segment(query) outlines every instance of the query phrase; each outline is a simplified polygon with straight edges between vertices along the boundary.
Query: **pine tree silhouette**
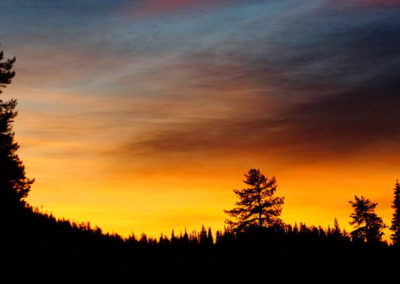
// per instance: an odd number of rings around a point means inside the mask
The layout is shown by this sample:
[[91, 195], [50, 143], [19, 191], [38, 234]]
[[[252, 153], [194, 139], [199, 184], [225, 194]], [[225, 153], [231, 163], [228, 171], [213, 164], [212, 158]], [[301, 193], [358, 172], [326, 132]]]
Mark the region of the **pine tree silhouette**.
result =
[[207, 237], [207, 241], [209, 246], [213, 245], [214, 243], [212, 232], [211, 227], [208, 228]]
[[337, 218], [334, 218], [334, 227], [332, 232], [336, 235], [341, 235], [341, 231]]
[[400, 185], [398, 181], [396, 181], [396, 184], [394, 190], [394, 198], [392, 207], [394, 210], [392, 221], [392, 224], [390, 228], [393, 232], [391, 236], [391, 238], [393, 241], [393, 245], [398, 246], [400, 246]]
[[239, 231], [248, 227], [257, 226], [260, 228], [269, 226], [279, 222], [279, 217], [281, 213], [284, 201], [284, 197], [274, 197], [277, 186], [275, 177], [267, 178], [256, 169], [250, 169], [249, 171], [245, 176], [244, 183], [248, 184], [251, 187], [233, 191], [237, 194], [240, 200], [236, 204], [237, 207], [231, 210], [225, 210], [224, 212], [235, 219], [233, 220], [226, 220], [226, 223], [234, 229]]
[[208, 245], [208, 237], [207, 232], [204, 225], [203, 225], [199, 234], [199, 240], [200, 244], [206, 246], [204, 245]]
[[382, 218], [378, 217], [374, 211], [377, 204], [372, 202], [368, 199], [364, 198], [363, 196], [359, 197], [355, 196], [355, 201], [349, 201], [353, 208], [354, 208], [354, 212], [350, 216], [353, 220], [349, 223], [355, 226], [355, 229], [351, 233], [353, 240], [365, 242], [370, 243], [375, 243], [380, 242], [383, 234], [382, 230], [386, 227], [382, 220]]
[[[25, 174], [25, 168], [17, 153], [19, 146], [15, 139], [15, 135], [12, 129], [12, 124], [17, 114], [15, 110], [17, 103], [16, 99], [12, 99], [7, 101], [0, 100], [0, 204], [0, 209], [9, 211], [17, 207], [25, 206], [24, 198], [26, 198], [30, 190], [33, 180], [27, 178]], [[12, 78], [16, 75], [12, 69], [16, 58], [5, 60], [3, 52], [0, 52], [0, 93], [2, 88], [11, 83]]]

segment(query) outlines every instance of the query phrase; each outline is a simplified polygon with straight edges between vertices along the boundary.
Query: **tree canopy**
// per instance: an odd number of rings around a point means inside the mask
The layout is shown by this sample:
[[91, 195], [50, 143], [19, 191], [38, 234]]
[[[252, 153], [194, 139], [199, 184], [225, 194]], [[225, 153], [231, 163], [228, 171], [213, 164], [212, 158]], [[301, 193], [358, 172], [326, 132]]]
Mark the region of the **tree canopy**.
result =
[[[23, 199], [28, 195], [33, 180], [27, 178], [25, 174], [25, 168], [17, 153], [19, 146], [15, 139], [15, 135], [12, 128], [12, 125], [17, 114], [15, 110], [17, 103], [15, 99], [4, 101], [0, 99], [0, 196], [1, 208], [7, 210], [13, 207], [26, 205]], [[10, 84], [15, 74], [13, 70], [13, 65], [15, 62], [15, 58], [4, 60], [4, 53], [0, 51], [0, 90]]]
[[394, 210], [392, 221], [392, 224], [390, 228], [393, 232], [391, 236], [394, 245], [399, 246], [400, 244], [400, 185], [398, 181], [396, 181], [396, 184], [394, 190], [394, 198], [393, 202], [392, 207]]
[[377, 204], [372, 202], [368, 199], [362, 196], [360, 198], [355, 195], [355, 201], [349, 201], [354, 210], [354, 211], [350, 216], [353, 220], [349, 223], [355, 227], [355, 228], [351, 233], [353, 240], [358, 240], [363, 242], [374, 243], [380, 242], [383, 234], [382, 230], [386, 227], [382, 220], [382, 218], [378, 217], [375, 211]]
[[279, 217], [281, 213], [284, 201], [284, 197], [274, 197], [277, 186], [276, 177], [269, 178], [265, 177], [258, 169], [250, 169], [247, 174], [244, 175], [245, 177], [244, 183], [250, 186], [233, 192], [237, 195], [239, 199], [236, 203], [236, 207], [231, 210], [223, 211], [233, 218], [233, 220], [226, 220], [227, 224], [236, 230], [241, 230], [252, 226], [265, 227], [275, 224], [280, 221]]
[[0, 50], [0, 93], [2, 92], [2, 88], [6, 87], [6, 85], [10, 84], [12, 79], [15, 75], [15, 71], [13, 71], [13, 66], [16, 60], [16, 58], [15, 57], [11, 59], [4, 60], [4, 52]]

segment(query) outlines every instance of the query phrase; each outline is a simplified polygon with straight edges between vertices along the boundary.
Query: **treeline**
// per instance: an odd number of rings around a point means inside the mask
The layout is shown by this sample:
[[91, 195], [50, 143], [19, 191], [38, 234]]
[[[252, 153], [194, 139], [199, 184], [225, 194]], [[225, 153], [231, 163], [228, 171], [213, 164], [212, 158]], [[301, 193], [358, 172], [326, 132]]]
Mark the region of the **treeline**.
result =
[[[340, 227], [335, 218], [333, 227], [324, 228], [321, 226], [308, 226], [304, 223], [294, 225], [281, 223], [270, 227], [260, 228], [256, 226], [250, 227], [245, 231], [241, 232], [237, 232], [228, 226], [223, 230], [217, 230], [214, 234], [211, 227], [207, 229], [203, 225], [200, 231], [184, 232], [175, 233], [173, 229], [170, 235], [162, 234], [158, 237], [148, 236], [144, 233], [138, 235], [132, 234], [125, 238], [116, 233], [104, 233], [101, 228], [97, 226], [93, 227], [89, 222], [74, 222], [67, 219], [58, 219], [52, 214], [42, 212], [38, 209], [27, 205], [11, 212], [6, 216], [0, 217], [2, 228], [12, 234], [14, 238], [17, 235], [22, 235], [26, 238], [32, 237], [44, 240], [48, 245], [53, 240], [57, 243], [71, 243], [77, 241], [96, 243], [106, 242], [128, 247], [196, 247], [205, 248], [210, 247], [225, 246], [245, 240], [250, 235], [256, 235], [267, 236], [280, 239], [283, 241], [293, 241], [297, 240], [310, 243], [321, 242], [338, 242], [350, 244], [354, 242], [350, 234]], [[391, 246], [382, 241], [381, 245], [386, 246]]]
[[[280, 274], [290, 278], [295, 275], [299, 279], [305, 278], [304, 273], [315, 273], [319, 271], [332, 274], [332, 268], [337, 272], [329, 279], [353, 279], [355, 269], [369, 272], [355, 278], [364, 279], [367, 284], [371, 280], [393, 279], [394, 265], [398, 265], [398, 255], [400, 251], [384, 242], [371, 244], [353, 241], [350, 234], [341, 229], [337, 224], [331, 228], [308, 226], [304, 224], [292, 225], [283, 223], [263, 228], [255, 226], [240, 232], [235, 231], [229, 228], [213, 233], [211, 229], [203, 227], [199, 232], [191, 232], [173, 233], [155, 238], [143, 234], [124, 238], [116, 234], [103, 233], [100, 228], [93, 227], [88, 223], [79, 224], [65, 220], [58, 220], [50, 214], [41, 213], [28, 207], [18, 209], [12, 216], [2, 219], [0, 240], [1, 248], [1, 275], [7, 279], [6, 283], [19, 283], [37, 280], [44, 282], [51, 282], [60, 278], [78, 283], [108, 280], [114, 283], [135, 277], [153, 277], [158, 274], [166, 278], [184, 277], [210, 277], [214, 275], [229, 277], [238, 273], [238, 277], [247, 271], [259, 270], [265, 273], [273, 273], [270, 277], [274, 279]], [[257, 277], [251, 273], [248, 277]], [[314, 282], [312, 278], [307, 282]]]
[[[129, 246], [160, 247], [193, 247], [207, 248], [233, 245], [237, 242], [247, 241], [249, 237], [254, 240], [256, 238], [262, 241], [264, 237], [273, 238], [280, 242], [298, 242], [303, 244], [330, 243], [339, 243], [347, 245], [352, 245], [351, 235], [337, 225], [336, 227], [326, 229], [319, 226], [308, 226], [302, 223], [298, 225], [283, 224], [271, 227], [259, 229], [258, 227], [250, 228], [243, 232], [237, 233], [230, 228], [226, 228], [222, 231], [218, 230], [213, 234], [210, 226], [207, 231], [203, 225], [201, 232], [193, 231], [190, 233], [184, 232], [177, 235], [173, 231], [169, 237], [163, 234], [158, 238], [150, 237], [143, 233], [139, 237], [133, 234], [123, 241]], [[386, 242], [382, 242], [381, 246], [389, 246]], [[260, 238], [257, 237], [259, 234]]]

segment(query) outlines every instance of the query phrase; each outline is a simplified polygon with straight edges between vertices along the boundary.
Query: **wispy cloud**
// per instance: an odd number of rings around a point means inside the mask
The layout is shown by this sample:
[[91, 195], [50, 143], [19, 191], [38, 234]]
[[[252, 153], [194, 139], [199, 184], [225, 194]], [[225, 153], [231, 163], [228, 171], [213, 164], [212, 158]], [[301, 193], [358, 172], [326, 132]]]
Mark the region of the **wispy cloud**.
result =
[[186, 9], [193, 9], [197, 10], [206, 7], [217, 7], [223, 5], [235, 3], [241, 0], [179, 0], [154, 0], [144, 1], [138, 0], [136, 1], [128, 1], [121, 9], [121, 13], [127, 16], [135, 17], [136, 18], [140, 18], [152, 16], [156, 16], [161, 14], [181, 12]]
[[[260, 31], [262, 24], [267, 28], [265, 33], [243, 38], [232, 37], [210, 46], [201, 52], [185, 52], [176, 68], [185, 70], [184, 82], [179, 85], [193, 88], [189, 95], [179, 97], [202, 106], [201, 100], [212, 105], [217, 105], [220, 111], [213, 112], [208, 110], [208, 117], [194, 121], [183, 119], [169, 123], [155, 124], [145, 140], [126, 143], [135, 154], [140, 148], [148, 154], [161, 153], [196, 155], [200, 152], [247, 151], [252, 152], [284, 150], [286, 156], [311, 156], [317, 160], [319, 155], [334, 154], [338, 157], [378, 145], [397, 143], [399, 134], [395, 126], [399, 121], [399, 113], [397, 109], [399, 85], [395, 83], [397, 79], [396, 70], [400, 70], [400, 62], [397, 14], [383, 11], [378, 15], [365, 14], [349, 21], [352, 14], [341, 15], [339, 11], [327, 11], [322, 7], [290, 16], [280, 23], [278, 30], [268, 30], [268, 21], [256, 20], [242, 27], [244, 34], [251, 34], [255, 25]], [[183, 108], [175, 113], [185, 112]]]
[[[338, 164], [347, 157], [359, 157], [360, 152], [369, 159], [389, 159], [399, 152], [399, 91], [398, 76], [400, 68], [400, 17], [398, 1], [328, 1], [322, 0], [192, 1], [104, 1], [3, 1], [0, 5], [0, 25], [8, 28], [0, 29], [0, 40], [7, 55], [17, 57], [17, 76], [4, 95], [19, 98], [20, 115], [16, 123], [17, 140], [22, 144], [21, 152], [39, 183], [50, 179], [41, 196], [46, 196], [52, 187], [63, 188], [69, 197], [71, 188], [98, 188], [85, 179], [90, 174], [113, 189], [144, 192], [152, 187], [165, 194], [172, 188], [190, 188], [190, 183], [178, 174], [202, 170], [193, 165], [204, 164], [210, 169], [226, 170], [234, 168], [240, 173], [245, 166], [264, 166], [327, 161]], [[153, 175], [159, 180], [169, 180], [169, 187], [163, 187], [155, 181], [149, 185]], [[133, 178], [142, 181], [133, 186]], [[207, 179], [204, 173], [198, 180]]]
[[329, 0], [330, 4], [335, 6], [336, 5], [344, 7], [353, 8], [387, 8], [396, 7], [400, 6], [400, 1], [398, 0], [347, 0], [349, 1], [341, 0]]

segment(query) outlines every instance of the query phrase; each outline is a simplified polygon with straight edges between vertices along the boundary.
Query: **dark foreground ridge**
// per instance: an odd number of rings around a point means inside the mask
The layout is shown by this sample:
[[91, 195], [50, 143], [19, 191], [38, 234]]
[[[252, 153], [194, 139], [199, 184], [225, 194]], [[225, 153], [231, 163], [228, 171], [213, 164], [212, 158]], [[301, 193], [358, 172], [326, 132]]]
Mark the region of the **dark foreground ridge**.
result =
[[1, 217], [1, 277], [7, 283], [58, 283], [66, 280], [76, 283], [92, 283], [106, 280], [112, 283], [130, 283], [139, 282], [139, 277], [150, 280], [158, 278], [175, 280], [202, 279], [237, 279], [258, 280], [264, 283], [272, 283], [278, 281], [282, 283], [352, 283], [396, 283], [400, 250], [383, 242], [372, 244], [351, 241], [350, 237], [338, 227], [325, 230], [317, 227], [281, 225], [262, 229], [254, 227], [240, 233], [228, 230], [216, 233], [216, 239], [212, 240], [211, 230], [202, 229], [200, 233], [184, 234], [168, 237], [162, 236], [158, 239], [149, 238], [143, 234], [140, 238], [131, 237], [124, 239], [118, 235], [105, 234], [98, 228], [92, 229], [89, 224], [77, 224], [64, 220], [56, 220], [53, 216], [40, 213], [28, 207], [16, 210], [10, 215]]

